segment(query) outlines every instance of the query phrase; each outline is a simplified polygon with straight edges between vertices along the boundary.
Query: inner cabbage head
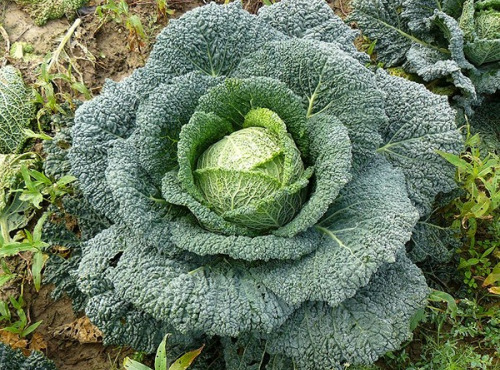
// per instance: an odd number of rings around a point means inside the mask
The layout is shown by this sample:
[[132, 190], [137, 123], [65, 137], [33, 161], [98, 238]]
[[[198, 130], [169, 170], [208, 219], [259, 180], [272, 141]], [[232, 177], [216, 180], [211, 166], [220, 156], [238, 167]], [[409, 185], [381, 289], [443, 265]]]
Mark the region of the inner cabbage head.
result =
[[[476, 31], [478, 35], [481, 39], [489, 39], [491, 40], [500, 38], [500, 11], [490, 10], [486, 10], [478, 13], [476, 17]], [[500, 7], [500, 1], [499, 3], [499, 9]]]
[[291, 220], [299, 209], [304, 199], [304, 188], [296, 189], [293, 185], [304, 173], [304, 166], [300, 152], [291, 137], [286, 131], [286, 126], [276, 113], [264, 108], [252, 109], [246, 116], [242, 128], [231, 133], [208, 147], [198, 159], [194, 175], [196, 184], [203, 195], [207, 205], [217, 213], [227, 219], [257, 230], [265, 230], [280, 227]]

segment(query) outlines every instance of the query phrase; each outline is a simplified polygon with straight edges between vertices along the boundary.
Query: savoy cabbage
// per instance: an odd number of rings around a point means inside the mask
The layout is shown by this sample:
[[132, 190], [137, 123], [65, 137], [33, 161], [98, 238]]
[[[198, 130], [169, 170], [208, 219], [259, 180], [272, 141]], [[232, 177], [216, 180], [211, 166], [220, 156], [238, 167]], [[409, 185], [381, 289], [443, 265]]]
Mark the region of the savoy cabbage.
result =
[[436, 150], [456, 152], [462, 145], [447, 98], [432, 94], [419, 84], [365, 68], [366, 56], [356, 51], [353, 41], [358, 34], [346, 26], [323, 0], [286, 0], [261, 9], [257, 17], [244, 11], [239, 1], [226, 5], [208, 4], [174, 20], [160, 34], [147, 64], [119, 83], [108, 81], [101, 95], [77, 109], [69, 156], [71, 167], [89, 204], [109, 219], [112, 225], [81, 245], [81, 260], [77, 272], [79, 289], [87, 295], [85, 312], [104, 333], [106, 343], [126, 344], [140, 350], [153, 351], [166, 332], [174, 333], [171, 342], [190, 344], [195, 338], [221, 337], [227, 367], [287, 369], [294, 367], [309, 369], [341, 368], [345, 363], [370, 363], [408, 338], [410, 317], [423, 305], [429, 290], [419, 269], [405, 256], [405, 247], [419, 218], [430, 214], [435, 195], [453, 188], [453, 168], [436, 154]]
[[56, 370], [55, 364], [44, 356], [41, 352], [33, 351], [27, 358], [20, 350], [16, 350], [4, 343], [0, 343], [0, 367], [3, 369], [41, 370]]
[[442, 91], [454, 97], [459, 106], [464, 107], [469, 115], [475, 106], [480, 105], [485, 96], [491, 94], [500, 89], [500, 2], [496, 0], [353, 0], [353, 11], [349, 19], [356, 22], [364, 34], [376, 42], [377, 58], [388, 66], [402, 66], [407, 72], [417, 74], [425, 81], [444, 80], [451, 83], [451, 88], [441, 86]]
[[22, 6], [27, 10], [37, 26], [44, 26], [49, 20], [58, 19], [64, 16], [71, 18], [75, 16], [78, 10], [86, 5], [89, 0], [15, 0], [15, 2]]

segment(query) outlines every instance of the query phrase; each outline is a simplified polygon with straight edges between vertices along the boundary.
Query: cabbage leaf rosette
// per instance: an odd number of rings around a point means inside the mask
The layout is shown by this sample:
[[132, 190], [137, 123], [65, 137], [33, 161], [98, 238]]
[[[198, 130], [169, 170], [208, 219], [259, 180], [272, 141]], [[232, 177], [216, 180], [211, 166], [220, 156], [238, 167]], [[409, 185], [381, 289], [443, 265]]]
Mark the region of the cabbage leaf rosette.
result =
[[405, 256], [405, 247], [419, 218], [429, 213], [435, 196], [453, 188], [453, 168], [436, 154], [436, 150], [455, 152], [462, 146], [447, 99], [428, 92], [423, 86], [365, 68], [366, 56], [356, 51], [352, 41], [358, 34], [344, 24], [323, 0], [283, 0], [252, 15], [243, 10], [239, 1], [226, 5], [212, 4], [195, 9], [169, 24], [161, 33], [146, 65], [118, 84], [108, 81], [101, 95], [78, 108], [72, 132], [71, 165], [87, 200], [113, 224], [84, 244], [78, 274], [79, 287], [89, 298], [85, 313], [104, 333], [106, 343], [125, 344], [144, 351], [153, 351], [166, 332], [173, 333], [172, 342], [186, 343], [197, 338], [220, 336], [227, 368], [318, 369], [342, 368], [345, 363], [370, 363], [387, 351], [397, 348], [410, 335], [409, 320], [424, 303], [429, 290], [419, 269]]

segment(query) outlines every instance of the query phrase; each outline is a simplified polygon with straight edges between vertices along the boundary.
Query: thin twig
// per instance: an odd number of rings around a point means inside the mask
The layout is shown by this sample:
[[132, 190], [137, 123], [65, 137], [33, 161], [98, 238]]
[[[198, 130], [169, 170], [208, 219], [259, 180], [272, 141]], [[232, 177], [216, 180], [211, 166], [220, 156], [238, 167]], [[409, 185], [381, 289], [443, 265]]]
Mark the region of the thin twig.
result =
[[68, 42], [76, 29], [80, 24], [82, 19], [78, 18], [77, 18], [73, 24], [67, 32], [59, 45], [52, 56], [49, 64], [47, 68], [48, 73], [57, 62], [59, 58], [60, 54], [63, 50], [65, 46]]
[[343, 0], [338, 0], [339, 5], [341, 13], [342, 13], [346, 18], [348, 14], [347, 14], [343, 8]]
[[23, 30], [13, 41], [16, 42], [20, 40], [24, 35], [27, 32], [33, 27], [29, 26]]
[[6, 32], [4, 28], [0, 25], [0, 33], [2, 37], [5, 41], [6, 46], [5, 47], [5, 53], [3, 58], [4, 60], [1, 65], [2, 67], [6, 65], [7, 61], [6, 56], [8, 56], [10, 51], [10, 42], [8, 33]]

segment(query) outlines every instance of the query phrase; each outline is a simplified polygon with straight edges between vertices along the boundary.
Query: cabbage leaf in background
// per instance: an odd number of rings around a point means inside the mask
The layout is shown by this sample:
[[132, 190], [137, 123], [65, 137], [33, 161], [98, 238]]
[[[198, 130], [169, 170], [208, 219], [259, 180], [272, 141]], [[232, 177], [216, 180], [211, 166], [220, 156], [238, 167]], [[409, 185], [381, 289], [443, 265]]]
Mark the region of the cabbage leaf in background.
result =
[[416, 74], [427, 82], [441, 79], [443, 84], [453, 87], [445, 92], [453, 96], [458, 106], [465, 108], [467, 113], [471, 115], [475, 107], [479, 105], [487, 95], [494, 94], [500, 87], [500, 6], [498, 0], [363, 0], [354, 0], [353, 5], [353, 12], [348, 19], [356, 22], [363, 33], [376, 43], [377, 58], [388, 66], [403, 66], [407, 72]]

